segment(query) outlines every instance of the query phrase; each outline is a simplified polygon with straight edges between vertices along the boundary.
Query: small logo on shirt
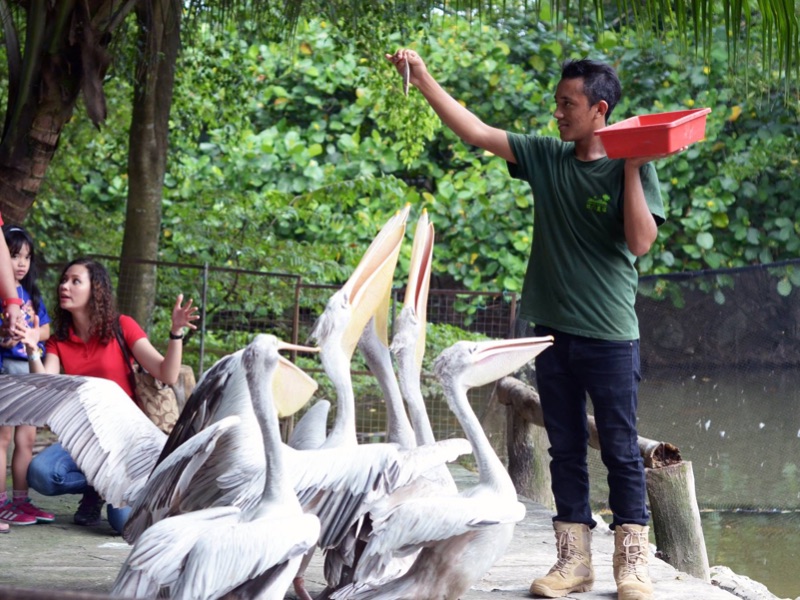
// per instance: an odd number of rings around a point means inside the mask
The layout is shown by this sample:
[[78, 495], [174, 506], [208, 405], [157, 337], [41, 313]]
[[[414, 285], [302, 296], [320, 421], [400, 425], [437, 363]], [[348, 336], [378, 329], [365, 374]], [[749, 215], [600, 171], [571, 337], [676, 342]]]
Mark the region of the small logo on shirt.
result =
[[587, 201], [586, 206], [587, 210], [596, 212], [601, 213], [607, 213], [608, 209], [608, 205], [610, 201], [610, 197], [608, 194], [604, 194], [601, 196], [596, 196], [590, 197]]

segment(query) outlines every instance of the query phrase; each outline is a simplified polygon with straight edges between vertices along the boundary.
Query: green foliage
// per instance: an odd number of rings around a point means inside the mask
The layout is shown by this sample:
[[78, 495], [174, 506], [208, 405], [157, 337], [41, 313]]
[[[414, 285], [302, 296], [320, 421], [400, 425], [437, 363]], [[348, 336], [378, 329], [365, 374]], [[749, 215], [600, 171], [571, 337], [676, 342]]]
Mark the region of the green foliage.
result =
[[[644, 113], [708, 106], [707, 140], [657, 164], [668, 217], [651, 252], [638, 261], [641, 274], [652, 274], [763, 263], [796, 257], [800, 246], [800, 205], [793, 179], [798, 167], [799, 107], [770, 94], [767, 82], [751, 78], [746, 86], [726, 87], [725, 32], [717, 31], [707, 65], [687, 63], [677, 42], [644, 42], [623, 28], [601, 32], [591, 21], [556, 27], [522, 13], [497, 28], [444, 17], [404, 39], [393, 31], [372, 32], [384, 47], [366, 47], [340, 35], [322, 20], [300, 23], [291, 46], [259, 38], [245, 22], [238, 30], [198, 26], [181, 55], [171, 122], [171, 144], [163, 205], [162, 260], [300, 273], [306, 282], [341, 283], [389, 214], [411, 202], [410, 239], [417, 214], [425, 207], [436, 229], [435, 274], [443, 286], [519, 292], [531, 243], [533, 200], [526, 185], [509, 177], [504, 161], [462, 143], [437, 120], [417, 91], [402, 95], [400, 77], [382, 55], [404, 44], [418, 49], [444, 87], [486, 122], [512, 131], [557, 135], [553, 118], [553, 93], [564, 58], [590, 56], [615, 64], [625, 90], [613, 120]], [[124, 215], [127, 128], [131, 91], [116, 75], [107, 86], [110, 120], [99, 134], [78, 117], [67, 129], [35, 209], [32, 228], [49, 260], [90, 252], [117, 254]], [[780, 293], [791, 294], [797, 279], [786, 276], [777, 281]], [[398, 274], [406, 266], [411, 244], [405, 244]], [[668, 295], [665, 286], [655, 286], [653, 295]]]

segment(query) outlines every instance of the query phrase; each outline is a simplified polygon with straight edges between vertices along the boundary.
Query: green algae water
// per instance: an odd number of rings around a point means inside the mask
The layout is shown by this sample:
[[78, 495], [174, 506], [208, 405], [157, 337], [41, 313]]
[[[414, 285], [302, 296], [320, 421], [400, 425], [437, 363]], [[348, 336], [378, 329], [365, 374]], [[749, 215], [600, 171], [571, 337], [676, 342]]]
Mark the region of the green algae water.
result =
[[723, 565], [740, 575], [745, 575], [765, 585], [769, 591], [780, 598], [800, 598], [800, 512], [778, 513], [716, 512], [700, 513], [710, 565]]
[[689, 373], [676, 379], [675, 372], [647, 371], [640, 387], [639, 432], [644, 437], [672, 443], [680, 448], [683, 461], [691, 461], [710, 566], [721, 565], [763, 584], [778, 598], [800, 598], [800, 370], [748, 370]]

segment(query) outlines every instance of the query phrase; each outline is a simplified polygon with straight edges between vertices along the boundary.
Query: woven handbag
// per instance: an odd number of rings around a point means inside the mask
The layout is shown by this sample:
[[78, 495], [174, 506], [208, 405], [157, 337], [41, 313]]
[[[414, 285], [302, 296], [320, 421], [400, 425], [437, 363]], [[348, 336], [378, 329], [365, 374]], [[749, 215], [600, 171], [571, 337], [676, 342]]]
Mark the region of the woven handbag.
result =
[[133, 356], [121, 332], [121, 328], [118, 324], [115, 332], [129, 371], [131, 384], [134, 390], [136, 403], [152, 422], [163, 432], [169, 434], [177, 421], [180, 411], [176, 395], [172, 387], [158, 380], [140, 366]]

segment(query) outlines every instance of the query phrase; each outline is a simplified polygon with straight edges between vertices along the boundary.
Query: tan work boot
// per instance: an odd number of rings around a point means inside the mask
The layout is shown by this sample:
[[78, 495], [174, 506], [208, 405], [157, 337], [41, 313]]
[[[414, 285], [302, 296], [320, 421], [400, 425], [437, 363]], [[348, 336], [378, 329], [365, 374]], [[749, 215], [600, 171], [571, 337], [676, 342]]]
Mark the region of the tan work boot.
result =
[[634, 524], [626, 524], [615, 527], [615, 549], [613, 559], [614, 576], [618, 591], [618, 600], [651, 600], [653, 593], [653, 586], [648, 571], [648, 558], [649, 550], [648, 527]]
[[558, 555], [557, 561], [546, 576], [533, 580], [529, 591], [532, 595], [550, 598], [557, 598], [565, 596], [573, 592], [585, 592], [591, 590], [594, 582], [594, 573], [591, 562], [591, 530], [589, 526], [584, 524], [560, 522], [556, 521], [554, 525]]

